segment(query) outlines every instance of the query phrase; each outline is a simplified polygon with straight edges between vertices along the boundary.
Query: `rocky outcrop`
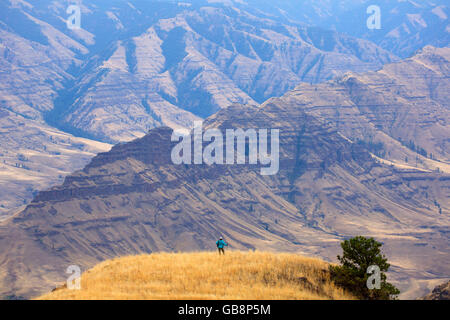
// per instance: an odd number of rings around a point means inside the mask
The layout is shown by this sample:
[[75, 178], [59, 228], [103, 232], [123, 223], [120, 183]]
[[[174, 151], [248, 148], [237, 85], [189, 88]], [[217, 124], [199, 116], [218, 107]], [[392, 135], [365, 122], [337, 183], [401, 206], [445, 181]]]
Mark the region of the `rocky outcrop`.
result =
[[386, 65], [382, 70], [361, 75], [350, 73], [336, 80], [316, 85], [301, 84], [281, 98], [288, 103], [300, 105], [306, 112], [331, 123], [334, 127], [351, 140], [363, 144], [379, 157], [400, 163], [406, 166], [418, 167], [429, 170], [441, 170], [449, 172], [448, 138], [449, 134], [449, 105], [446, 97], [450, 84], [448, 80], [450, 55], [450, 49], [442, 48], [426, 47], [415, 56], [400, 62]]
[[450, 281], [447, 281], [447, 282], [435, 287], [431, 293], [423, 297], [422, 300], [450, 300]]

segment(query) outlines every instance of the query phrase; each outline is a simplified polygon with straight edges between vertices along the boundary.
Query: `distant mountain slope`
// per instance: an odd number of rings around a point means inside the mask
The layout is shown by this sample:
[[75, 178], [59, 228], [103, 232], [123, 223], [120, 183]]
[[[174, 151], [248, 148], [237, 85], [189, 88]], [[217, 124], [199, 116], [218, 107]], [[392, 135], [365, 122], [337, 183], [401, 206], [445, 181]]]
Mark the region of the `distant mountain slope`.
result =
[[[377, 44], [390, 52], [403, 58], [411, 56], [418, 50], [428, 45], [432, 45], [436, 47], [446, 47], [450, 46], [450, 26], [449, 22], [450, 10], [448, 1], [441, 0], [408, 1], [396, 0], [382, 0], [375, 3], [367, 0], [364, 5], [358, 6], [339, 17], [333, 16], [324, 24], [329, 26], [333, 25], [336, 30], [361, 38], [369, 40]], [[379, 5], [381, 14], [381, 30], [369, 30], [366, 26], [366, 21], [369, 16], [366, 12], [367, 7], [374, 4]]]
[[293, 23], [285, 25], [264, 16], [256, 16], [232, 7], [205, 5], [198, 8], [188, 9], [167, 19], [161, 19], [142, 33], [123, 41], [114, 41], [108, 49], [88, 64], [89, 68], [81, 73], [74, 85], [61, 102], [65, 110], [58, 108], [53, 111], [55, 125], [74, 129], [107, 141], [127, 141], [134, 137], [143, 135], [151, 128], [159, 125], [180, 126], [189, 126], [195, 119], [204, 118], [233, 103], [250, 104], [260, 103], [271, 97], [281, 95], [302, 81], [314, 83], [324, 81], [350, 70], [358, 72], [377, 69], [386, 63], [395, 61], [396, 57], [367, 41], [356, 39], [323, 29], [302, 27]]
[[[50, 143], [46, 134], [34, 136], [32, 145], [23, 138], [48, 130], [64, 135], [83, 137], [92, 146], [98, 141], [113, 143], [133, 140], [146, 134], [149, 129], [164, 125], [171, 127], [190, 127], [192, 123], [234, 103], [257, 105], [272, 96], [279, 96], [293, 88], [301, 81], [320, 82], [350, 70], [357, 71], [375, 70], [397, 58], [372, 43], [327, 30], [301, 26], [295, 22], [281, 22], [265, 13], [201, 1], [192, 1], [190, 6], [165, 1], [119, 0], [100, 0], [93, 3], [85, 1], [81, 7], [81, 30], [69, 30], [66, 25], [68, 3], [54, 0], [30, 1], [5, 0], [0, 3], [0, 114], [9, 116], [1, 116], [0, 127], [4, 139], [0, 141], [3, 185], [10, 185], [0, 203], [0, 212], [8, 212], [29, 201], [36, 189], [44, 189], [62, 179], [62, 175], [84, 166], [93, 154], [107, 150], [108, 146], [91, 149], [80, 158], [75, 152], [59, 154], [41, 151], [55, 159], [45, 162], [46, 169], [37, 169], [40, 160], [49, 158], [33, 157], [34, 165], [19, 160], [20, 155], [33, 154], [40, 145]], [[11, 127], [11, 123], [28, 123], [19, 129]], [[69, 149], [80, 150], [75, 141]], [[21, 178], [17, 180], [13, 177], [18, 170]], [[66, 169], [61, 172], [61, 163]]]
[[[321, 26], [364, 39], [372, 41], [384, 49], [403, 58], [411, 56], [418, 50], [428, 45], [439, 47], [448, 47], [450, 43], [450, 27], [449, 22], [450, 8], [447, 0], [423, 0], [419, 1], [401, 0], [381, 0], [377, 1], [365, 0], [322, 0], [310, 1], [306, 0], [288, 1], [249, 0], [245, 2], [234, 1], [234, 5], [248, 9], [254, 8], [273, 16], [282, 21], [296, 20], [311, 26]], [[367, 9], [374, 4], [380, 8], [381, 28], [372, 30], [367, 27], [367, 20], [371, 14], [367, 13]], [[222, 1], [226, 3], [231, 1]]]
[[450, 65], [450, 48], [441, 49], [428, 46], [412, 57], [386, 66], [380, 71], [361, 74], [350, 73], [336, 80], [316, 85], [301, 84], [281, 98], [288, 104], [300, 104], [305, 111], [330, 123], [351, 140], [365, 144], [372, 152], [382, 158], [406, 165], [432, 170], [439, 169], [450, 173], [449, 139], [450, 135], [450, 105], [448, 100]]
[[8, 110], [0, 110], [0, 190], [1, 195], [0, 202], [0, 221], [4, 218], [3, 214], [7, 216], [29, 202], [39, 190], [46, 189], [53, 185], [63, 182], [63, 177], [76, 170], [83, 168], [97, 153], [108, 151], [111, 145], [87, 139], [76, 137], [39, 122], [31, 120]]
[[[3, 57], [0, 61], [3, 71], [9, 73], [2, 82], [0, 94], [6, 106], [40, 119], [44, 112], [49, 123], [69, 132], [106, 141], [127, 141], [145, 134], [150, 128], [161, 125], [188, 126], [198, 117], [205, 117], [233, 103], [260, 103], [271, 97], [281, 95], [302, 81], [320, 82], [350, 70], [358, 72], [376, 69], [397, 58], [371, 43], [322, 29], [302, 27], [295, 23], [283, 24], [263, 14], [256, 15], [233, 7], [199, 1], [188, 7], [162, 2], [131, 1], [127, 3], [116, 1], [101, 1], [97, 4], [84, 3], [82, 7], [82, 30], [72, 32], [64, 24], [66, 6], [47, 0], [38, 3], [34, 6], [25, 1], [3, 3], [0, 17]], [[30, 30], [22, 29], [26, 24]]]
[[[174, 165], [171, 160], [171, 151], [176, 142], [171, 142], [172, 129], [165, 127], [152, 130], [144, 137], [125, 144], [116, 145], [110, 152], [99, 154], [83, 169], [67, 177], [62, 185], [39, 193], [26, 209], [0, 225], [0, 281], [3, 295], [11, 294], [33, 296], [46, 291], [57, 281], [64, 279], [65, 268], [73, 263], [87, 268], [98, 262], [116, 256], [159, 251], [184, 251], [209, 249], [219, 233], [224, 235], [239, 249], [252, 248], [298, 252], [334, 260], [339, 250], [339, 240], [352, 235], [373, 236], [384, 243], [392, 268], [392, 277], [408, 298], [410, 288], [420, 295], [426, 282], [448, 274], [448, 236], [450, 203], [447, 192], [450, 180], [449, 173], [417, 169], [392, 163], [388, 165], [368, 151], [370, 145], [362, 143], [339, 129], [326, 111], [314, 113], [301, 98], [307, 96], [300, 87], [283, 97], [272, 99], [260, 107], [236, 105], [222, 110], [207, 119], [204, 128], [219, 128], [223, 133], [228, 128], [280, 128], [280, 172], [272, 176], [262, 176], [257, 165]], [[439, 70], [438, 50], [430, 48], [412, 61], [429, 61], [428, 69]], [[343, 105], [337, 100], [337, 111], [355, 113], [354, 119], [370, 130], [371, 123], [362, 121], [353, 104]], [[407, 85], [400, 94], [386, 95], [386, 99], [406, 99]], [[336, 88], [336, 81], [317, 85], [318, 93], [324, 88]], [[415, 112], [420, 106], [412, 103], [401, 106]], [[340, 89], [342, 96], [352, 93], [350, 85]], [[370, 99], [373, 91], [367, 90], [358, 100]], [[400, 70], [409, 71], [409, 61]], [[375, 76], [369, 73], [359, 77], [363, 79]], [[348, 81], [348, 76], [339, 81]]]

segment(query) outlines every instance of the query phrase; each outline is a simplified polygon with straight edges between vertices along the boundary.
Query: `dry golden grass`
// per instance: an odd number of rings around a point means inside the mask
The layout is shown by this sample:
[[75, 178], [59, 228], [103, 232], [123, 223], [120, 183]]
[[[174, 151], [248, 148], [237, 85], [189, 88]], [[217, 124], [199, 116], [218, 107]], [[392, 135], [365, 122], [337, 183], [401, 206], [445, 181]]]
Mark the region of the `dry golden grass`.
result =
[[330, 282], [327, 262], [294, 254], [280, 253], [227, 251], [225, 256], [219, 256], [216, 252], [176, 253], [162, 253], [118, 258], [101, 263], [82, 275], [80, 290], [59, 289], [38, 299], [198, 299], [317, 299], [352, 299], [351, 295], [336, 287]]

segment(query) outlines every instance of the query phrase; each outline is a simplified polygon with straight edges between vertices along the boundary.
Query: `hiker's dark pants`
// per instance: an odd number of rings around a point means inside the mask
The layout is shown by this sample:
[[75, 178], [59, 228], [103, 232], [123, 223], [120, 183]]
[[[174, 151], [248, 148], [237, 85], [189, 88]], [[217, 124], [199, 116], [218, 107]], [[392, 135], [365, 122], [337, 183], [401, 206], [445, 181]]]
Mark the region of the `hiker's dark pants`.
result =
[[223, 248], [218, 248], [219, 254], [220, 256], [220, 254], [224, 254], [225, 253]]

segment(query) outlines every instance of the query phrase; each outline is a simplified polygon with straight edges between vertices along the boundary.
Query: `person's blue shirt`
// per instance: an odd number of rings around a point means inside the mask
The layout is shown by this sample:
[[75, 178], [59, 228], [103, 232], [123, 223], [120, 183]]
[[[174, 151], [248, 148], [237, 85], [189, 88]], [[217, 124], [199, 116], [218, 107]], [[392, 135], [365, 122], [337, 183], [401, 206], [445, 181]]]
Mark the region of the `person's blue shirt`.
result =
[[228, 244], [224, 241], [221, 239], [217, 241], [216, 240], [216, 244], [218, 248], [223, 248], [224, 246], [228, 246]]

